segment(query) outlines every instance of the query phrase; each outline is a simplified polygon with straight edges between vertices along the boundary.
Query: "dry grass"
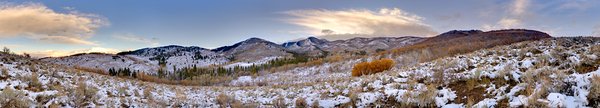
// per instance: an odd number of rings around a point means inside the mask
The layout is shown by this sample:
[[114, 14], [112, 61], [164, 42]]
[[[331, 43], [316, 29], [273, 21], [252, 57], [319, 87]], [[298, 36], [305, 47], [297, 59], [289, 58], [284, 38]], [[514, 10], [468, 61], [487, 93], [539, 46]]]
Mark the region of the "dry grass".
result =
[[216, 99], [217, 100], [217, 104], [221, 105], [220, 106], [220, 108], [241, 108], [243, 107], [242, 103], [238, 100], [237, 100], [234, 98], [230, 97], [225, 94], [219, 94]]
[[596, 54], [600, 54], [600, 45], [593, 45], [592, 47], [591, 45], [590, 51], [595, 53]]
[[313, 102], [311, 107], [314, 108], [320, 108], [320, 105], [318, 100], [317, 100], [313, 101]]
[[278, 97], [278, 98], [274, 100], [273, 104], [275, 108], [286, 108], [287, 106], [285, 102], [285, 98], [284, 98], [281, 96]]
[[303, 98], [297, 98], [295, 102], [295, 107], [298, 108], [307, 108], [308, 106], [308, 105], [305, 99]]
[[381, 60], [376, 60], [369, 62], [365, 62], [359, 63], [355, 65], [354, 66], [352, 70], [352, 76], [359, 76], [377, 73], [380, 72], [391, 69], [394, 65], [394, 61], [391, 59], [379, 59]]
[[437, 89], [437, 85], [435, 84], [429, 84], [431, 85], [427, 85], [427, 90], [423, 91], [416, 97], [417, 101], [418, 101], [417, 106], [422, 108], [425, 107], [434, 107], [435, 105], [435, 97], [436, 97], [438, 93]]
[[8, 69], [4, 67], [1, 67], [1, 73], [2, 75], [0, 76], [5, 77], [9, 77], [10, 76], [8, 72]]
[[600, 106], [600, 82], [597, 81], [600, 81], [600, 75], [595, 75], [590, 79], [591, 83], [589, 90], [589, 93], [587, 97], [588, 98], [588, 102], [591, 102], [587, 105], [594, 107], [596, 107]]
[[42, 90], [42, 84], [39, 80], [39, 76], [36, 72], [32, 72], [29, 78], [29, 85], [28, 83], [29, 87], [28, 88], [29, 90], [37, 92]]
[[74, 92], [73, 95], [75, 102], [76, 106], [80, 107], [84, 107], [87, 106], [92, 103], [97, 99], [96, 94], [98, 91], [98, 89], [93, 87], [88, 86], [83, 80], [81, 80], [78, 82], [78, 86], [76, 87]]
[[25, 96], [25, 93], [16, 90], [9, 87], [8, 87], [1, 92], [3, 93], [0, 93], [0, 107], [5, 108], [23, 108], [32, 107], [32, 101], [27, 99]]
[[87, 72], [91, 72], [104, 75], [108, 75], [108, 72], [104, 70], [95, 68], [91, 68], [79, 66], [74, 66], [75, 69]]

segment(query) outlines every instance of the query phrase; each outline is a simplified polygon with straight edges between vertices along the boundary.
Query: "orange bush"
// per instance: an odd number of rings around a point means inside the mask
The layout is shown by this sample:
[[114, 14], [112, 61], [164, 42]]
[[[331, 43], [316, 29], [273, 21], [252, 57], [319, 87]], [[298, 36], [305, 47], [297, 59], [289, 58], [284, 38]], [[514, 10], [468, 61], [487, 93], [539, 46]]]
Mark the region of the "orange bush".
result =
[[380, 60], [376, 60], [369, 62], [365, 62], [359, 63], [354, 66], [352, 70], [352, 76], [358, 76], [372, 74], [385, 71], [386, 70], [388, 70], [392, 68], [394, 64], [394, 61], [391, 59], [382, 59]]

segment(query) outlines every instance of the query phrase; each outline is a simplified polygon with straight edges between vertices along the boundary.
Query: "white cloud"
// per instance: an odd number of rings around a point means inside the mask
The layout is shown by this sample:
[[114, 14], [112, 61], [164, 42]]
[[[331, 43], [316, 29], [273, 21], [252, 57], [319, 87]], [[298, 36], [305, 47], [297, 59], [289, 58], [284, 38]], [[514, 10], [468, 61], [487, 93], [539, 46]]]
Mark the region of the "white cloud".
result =
[[511, 15], [517, 16], [521, 16], [525, 14], [526, 13], [529, 6], [530, 1], [528, 0], [516, 0], [512, 3], [511, 10]]
[[93, 42], [87, 41], [86, 39], [90, 38], [95, 32], [98, 27], [108, 25], [107, 21], [97, 15], [80, 13], [75, 11], [71, 11], [67, 13], [60, 13], [48, 8], [42, 4], [31, 3], [18, 5], [7, 3], [0, 3], [0, 37], [26, 37], [32, 39], [54, 43], [69, 44], [98, 45]]
[[[285, 20], [289, 23], [305, 27], [311, 30], [310, 34], [317, 35], [338, 35], [353, 34], [353, 36], [360, 35], [364, 37], [369, 36], [431, 36], [437, 34], [431, 27], [423, 22], [424, 18], [404, 11], [397, 8], [390, 9], [384, 8], [377, 12], [363, 9], [357, 10], [345, 10], [341, 11], [327, 10], [301, 10], [284, 12], [293, 18]], [[327, 30], [327, 33], [322, 32]]]
[[110, 48], [98, 47], [93, 47], [91, 48], [84, 49], [68, 50], [53, 50], [39, 51], [25, 52], [27, 53], [34, 57], [58, 57], [71, 55], [81, 53], [89, 53], [96, 52], [103, 53], [114, 54], [120, 52], [120, 50]]
[[130, 33], [125, 33], [127, 34], [121, 34], [113, 35], [113, 37], [119, 39], [127, 41], [143, 43], [148, 44], [154, 46], [160, 45], [159, 44], [158, 39], [156, 38], [147, 38], [135, 35]]
[[530, 1], [528, 0], [514, 0], [508, 7], [509, 12], [508, 10], [507, 13], [509, 14], [504, 16], [494, 24], [484, 24], [482, 28], [485, 30], [500, 29], [520, 28], [524, 28], [525, 26], [524, 24], [528, 17], [531, 13], [529, 11]]

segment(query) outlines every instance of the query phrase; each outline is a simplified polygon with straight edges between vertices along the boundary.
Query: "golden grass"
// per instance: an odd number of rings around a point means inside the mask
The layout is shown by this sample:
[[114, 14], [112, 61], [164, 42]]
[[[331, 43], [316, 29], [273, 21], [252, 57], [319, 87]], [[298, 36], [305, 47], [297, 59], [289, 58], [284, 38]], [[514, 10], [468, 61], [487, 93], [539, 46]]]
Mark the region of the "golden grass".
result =
[[359, 76], [377, 73], [387, 70], [391, 69], [394, 65], [394, 61], [391, 59], [379, 59], [381, 60], [376, 60], [369, 62], [364, 62], [354, 65], [351, 75], [354, 76]]

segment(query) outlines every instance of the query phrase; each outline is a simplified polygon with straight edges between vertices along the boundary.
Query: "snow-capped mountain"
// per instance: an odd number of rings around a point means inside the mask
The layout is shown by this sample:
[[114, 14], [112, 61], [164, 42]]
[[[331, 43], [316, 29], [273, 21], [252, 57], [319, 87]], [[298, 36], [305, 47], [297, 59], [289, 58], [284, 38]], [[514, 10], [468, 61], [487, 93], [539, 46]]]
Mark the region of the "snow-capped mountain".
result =
[[325, 50], [321, 49], [322, 48], [329, 45], [331, 43], [327, 40], [323, 39], [319, 39], [315, 37], [308, 37], [307, 39], [299, 40], [300, 41], [289, 42], [283, 43], [282, 46], [286, 48], [289, 51], [296, 53], [310, 55], [323, 55]]
[[275, 43], [258, 38], [251, 38], [249, 39], [248, 39], [230, 46], [226, 46], [217, 48], [212, 50], [213, 51], [232, 58], [237, 61], [245, 61], [243, 62], [254, 61], [259, 60], [266, 57], [282, 57], [291, 56], [292, 54], [286, 51], [284, 47]]
[[320, 39], [313, 37], [309, 37], [309, 38], [293, 42], [288, 42], [281, 45], [289, 50], [289, 51], [297, 53], [305, 53], [308, 55], [320, 55], [325, 53], [323, 52], [333, 53], [356, 52], [363, 51], [370, 52], [374, 52], [378, 50], [385, 50], [404, 46], [409, 45], [420, 42], [425, 38], [413, 37], [385, 37], [365, 38], [359, 37], [346, 40], [342, 40], [330, 41], [324, 39]]

